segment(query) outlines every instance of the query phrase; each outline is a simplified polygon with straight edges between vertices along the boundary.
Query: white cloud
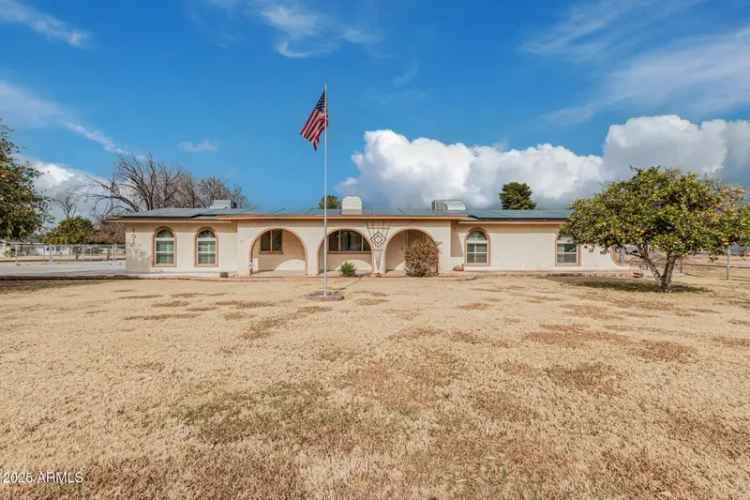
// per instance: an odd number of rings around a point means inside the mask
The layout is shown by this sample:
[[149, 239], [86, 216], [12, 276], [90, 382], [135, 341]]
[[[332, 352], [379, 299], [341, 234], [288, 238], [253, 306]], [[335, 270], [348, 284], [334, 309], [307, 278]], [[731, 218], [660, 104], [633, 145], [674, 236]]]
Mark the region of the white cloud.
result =
[[129, 154], [129, 152], [117, 146], [113, 140], [99, 131], [88, 128], [80, 124], [69, 122], [62, 122], [65, 128], [83, 137], [100, 145], [104, 150], [114, 154], [123, 155]]
[[435, 198], [461, 198], [474, 208], [496, 207], [499, 203], [497, 194], [503, 184], [510, 181], [527, 182], [532, 188], [539, 205], [546, 207], [563, 206], [578, 197], [590, 195], [608, 181], [630, 176], [630, 167], [645, 167], [656, 164], [679, 167], [705, 174], [712, 174], [727, 181], [750, 186], [750, 122], [715, 120], [694, 124], [675, 115], [633, 118], [623, 124], [611, 126], [605, 141], [603, 155], [580, 155], [562, 146], [543, 144], [522, 150], [513, 149], [507, 150], [499, 146], [469, 146], [462, 144], [446, 144], [433, 139], [423, 138], [411, 140], [390, 130], [367, 131], [364, 149], [352, 157], [360, 175], [345, 180], [338, 186], [342, 192], [362, 195], [371, 205], [383, 204], [394, 207], [426, 207]]
[[178, 144], [178, 148], [186, 152], [193, 153], [210, 152], [214, 152], [218, 150], [218, 145], [214, 142], [210, 141], [207, 139], [203, 139], [202, 141], [195, 143], [191, 141], [183, 141]]
[[649, 29], [657, 25], [660, 33], [664, 28], [657, 23], [667, 18], [674, 19], [675, 15], [707, 0], [597, 0], [577, 3], [571, 7], [563, 18], [548, 30], [525, 43], [524, 47], [527, 51], [542, 55], [560, 55], [578, 61], [582, 61], [610, 56], [613, 50], [634, 46], [656, 34]]
[[107, 151], [116, 154], [128, 154], [128, 151], [121, 148], [110, 138], [101, 132], [81, 124], [71, 118], [72, 113], [54, 101], [38, 97], [32, 92], [19, 86], [0, 80], [0, 118], [3, 118], [5, 124], [13, 128], [59, 126], [98, 144]]
[[244, 0], [204, 0], [208, 6], [220, 8], [233, 17], [237, 15], [260, 19], [263, 23], [275, 30], [277, 35], [273, 45], [276, 52], [285, 57], [294, 59], [314, 57], [331, 53], [344, 44], [368, 46], [380, 42], [381, 36], [365, 26], [344, 22], [336, 18], [329, 9], [324, 10], [307, 8], [301, 1]]
[[51, 39], [60, 40], [74, 47], [83, 47], [90, 38], [90, 34], [84, 31], [77, 29], [58, 19], [18, 0], [0, 0], [0, 23], [11, 23], [24, 25], [36, 32], [45, 36]]
[[[105, 180], [88, 173], [59, 163], [54, 163], [37, 160], [29, 160], [29, 162], [40, 174], [35, 180], [35, 188], [45, 196], [52, 199], [61, 198], [70, 193], [75, 193], [75, 198], [77, 209], [77, 214], [85, 217], [92, 218], [96, 216], [96, 204], [92, 194], [103, 194], [93, 181], [95, 179], [103, 182]], [[62, 212], [59, 206], [53, 202], [49, 207], [52, 216], [57, 220], [62, 219]]]
[[6, 124], [16, 127], [39, 127], [49, 125], [52, 121], [57, 120], [65, 114], [62, 107], [53, 101], [38, 97], [24, 88], [0, 80], [0, 116], [5, 120]]

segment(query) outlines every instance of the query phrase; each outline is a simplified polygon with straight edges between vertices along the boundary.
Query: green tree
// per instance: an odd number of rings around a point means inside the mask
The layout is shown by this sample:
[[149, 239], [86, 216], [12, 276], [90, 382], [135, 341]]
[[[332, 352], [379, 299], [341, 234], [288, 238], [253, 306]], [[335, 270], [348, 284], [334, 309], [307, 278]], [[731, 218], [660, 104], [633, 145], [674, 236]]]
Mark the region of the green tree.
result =
[[[327, 203], [327, 209], [335, 209], [340, 208], [340, 201], [338, 197], [334, 195], [326, 195]], [[318, 209], [324, 209], [324, 199], [325, 198], [321, 197], [318, 204]]]
[[46, 219], [46, 200], [34, 189], [34, 179], [39, 175], [38, 171], [26, 163], [20, 161], [14, 156], [18, 151], [17, 146], [10, 140], [9, 135], [10, 130], [0, 122], [0, 238], [12, 240], [26, 238], [40, 228]]
[[537, 204], [532, 199], [532, 191], [527, 183], [511, 182], [503, 185], [502, 191], [499, 194], [499, 196], [503, 209], [514, 209], [518, 210], [535, 209]]
[[[731, 243], [747, 244], [750, 240], [750, 206], [741, 204], [743, 189], [722, 185], [717, 182], [698, 178], [695, 174], [684, 174], [677, 170], [652, 167], [636, 171], [631, 179], [612, 183], [605, 190], [591, 198], [576, 201], [572, 206], [573, 211], [568, 222], [561, 229], [561, 233], [571, 236], [577, 243], [591, 247], [628, 249], [630, 254], [641, 259], [652, 273], [662, 291], [670, 291], [674, 267], [679, 258], [701, 252], [717, 255], [724, 253]], [[655, 259], [655, 251], [661, 255], [659, 259]]]
[[90, 243], [94, 237], [96, 229], [90, 220], [79, 216], [65, 219], [58, 224], [55, 228], [45, 235], [44, 242], [51, 244], [83, 244]]

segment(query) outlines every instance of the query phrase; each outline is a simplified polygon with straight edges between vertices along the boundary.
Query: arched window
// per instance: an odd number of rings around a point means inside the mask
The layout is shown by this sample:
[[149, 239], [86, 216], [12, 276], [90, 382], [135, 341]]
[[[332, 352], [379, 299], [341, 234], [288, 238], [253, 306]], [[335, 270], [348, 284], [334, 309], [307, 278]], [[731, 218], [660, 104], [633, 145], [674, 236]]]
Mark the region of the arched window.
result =
[[579, 261], [578, 254], [578, 247], [572, 238], [565, 236], [559, 236], [556, 245], [556, 265], [577, 265]]
[[155, 265], [162, 265], [167, 266], [175, 264], [175, 237], [171, 230], [164, 228], [158, 231], [155, 236], [155, 243], [154, 247], [155, 251], [154, 260]]
[[204, 229], [199, 232], [196, 239], [196, 247], [197, 265], [202, 266], [212, 266], [217, 264], [217, 240], [213, 231], [209, 229]]
[[355, 231], [347, 230], [339, 230], [329, 235], [328, 246], [329, 252], [336, 253], [370, 252], [371, 250], [369, 243], [362, 235]]
[[466, 264], [488, 264], [488, 242], [484, 232], [477, 230], [472, 230], [467, 237], [467, 241]]

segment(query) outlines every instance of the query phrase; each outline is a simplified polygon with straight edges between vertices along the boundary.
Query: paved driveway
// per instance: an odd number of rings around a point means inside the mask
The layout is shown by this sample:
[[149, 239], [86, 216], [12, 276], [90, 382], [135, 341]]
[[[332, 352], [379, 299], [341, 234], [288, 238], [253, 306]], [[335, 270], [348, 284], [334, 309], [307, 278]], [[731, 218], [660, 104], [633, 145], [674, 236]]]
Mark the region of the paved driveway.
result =
[[17, 264], [10, 262], [6, 262], [0, 263], [0, 277], [9, 276], [48, 276], [52, 277], [63, 276], [105, 276], [122, 275], [126, 274], [124, 261], [81, 261], [79, 262], [29, 262]]

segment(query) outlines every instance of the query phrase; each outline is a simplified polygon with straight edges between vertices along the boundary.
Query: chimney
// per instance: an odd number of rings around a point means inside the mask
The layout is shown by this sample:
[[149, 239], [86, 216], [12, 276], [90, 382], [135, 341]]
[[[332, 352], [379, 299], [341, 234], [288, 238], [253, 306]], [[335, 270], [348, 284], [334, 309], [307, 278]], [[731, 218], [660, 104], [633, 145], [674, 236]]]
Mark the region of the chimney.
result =
[[232, 209], [236, 208], [236, 204], [231, 200], [223, 199], [218, 200], [213, 200], [211, 206], [208, 208], [213, 209]]
[[362, 201], [360, 197], [354, 196], [347, 196], [342, 199], [341, 206], [341, 215], [355, 215], [362, 214]]

